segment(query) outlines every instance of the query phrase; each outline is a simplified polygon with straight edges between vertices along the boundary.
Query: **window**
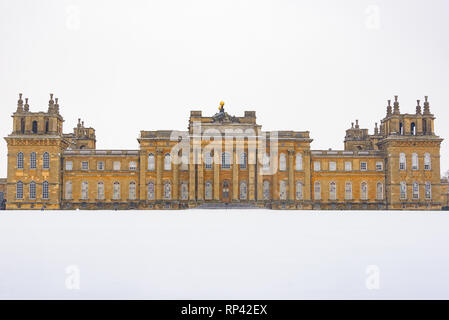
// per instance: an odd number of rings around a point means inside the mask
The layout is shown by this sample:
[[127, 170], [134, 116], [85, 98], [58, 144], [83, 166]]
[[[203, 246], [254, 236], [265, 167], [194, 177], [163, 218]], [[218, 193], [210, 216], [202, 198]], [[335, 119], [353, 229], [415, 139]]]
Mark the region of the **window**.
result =
[[379, 182], [377, 183], [376, 194], [377, 200], [383, 200], [383, 183]]
[[50, 167], [50, 157], [48, 152], [45, 152], [43, 155], [43, 169], [49, 169]]
[[67, 200], [71, 200], [72, 198], [72, 182], [68, 181], [67, 181], [65, 185], [65, 199]]
[[287, 200], [287, 182], [285, 181], [280, 181], [280, 186], [279, 190], [280, 200]]
[[136, 198], [136, 184], [133, 180], [131, 183], [130, 181], [129, 188], [129, 200], [135, 200]]
[[319, 161], [315, 161], [314, 164], [314, 171], [320, 171], [321, 169], [320, 163]]
[[346, 161], [345, 164], [345, 171], [352, 171], [352, 162], [350, 161]]
[[22, 152], [19, 152], [17, 155], [17, 169], [23, 169], [24, 167], [24, 156]]
[[222, 155], [222, 169], [229, 169], [231, 164], [231, 156], [229, 152], [223, 152]]
[[406, 170], [406, 155], [404, 153], [400, 153], [399, 160], [399, 169], [402, 170]]
[[329, 171], [336, 171], [336, 162], [329, 162]]
[[368, 200], [368, 186], [366, 182], [362, 182], [361, 185], [361, 200]]
[[413, 199], [419, 199], [419, 185], [416, 181], [415, 183], [414, 181], [412, 191], [412, 195]]
[[188, 170], [189, 161], [189, 157], [186, 155], [182, 154], [181, 157], [181, 161], [180, 170]]
[[89, 170], [89, 162], [87, 161], [83, 161], [81, 164], [82, 170], [86, 171]]
[[352, 183], [350, 182], [346, 182], [345, 185], [345, 200], [352, 200]]
[[296, 183], [296, 200], [302, 200], [303, 198], [303, 186], [302, 182], [298, 181]]
[[37, 133], [38, 131], [38, 125], [37, 121], [33, 121], [32, 124], [32, 131], [33, 133]]
[[83, 183], [82, 181], [81, 188], [81, 199], [84, 200], [88, 200], [88, 182], [84, 181]]
[[155, 170], [155, 161], [154, 154], [150, 153], [148, 156], [148, 170], [152, 171]]
[[329, 186], [329, 199], [332, 200], [336, 200], [337, 196], [336, 188], [336, 184], [335, 182], [331, 182]]
[[205, 167], [206, 169], [210, 169], [212, 168], [212, 164], [213, 160], [211, 153], [209, 151], [205, 153]]
[[184, 182], [182, 183], [181, 184], [181, 200], [188, 200], [188, 195], [189, 197], [188, 190], [188, 183]]
[[132, 161], [129, 163], [129, 170], [133, 171], [137, 170], [136, 162]]
[[266, 153], [265, 153], [262, 158], [262, 162], [263, 170], [265, 171], [269, 170], [270, 166], [270, 156]]
[[429, 153], [426, 153], [424, 156], [424, 170], [431, 170], [431, 157]]
[[33, 151], [30, 155], [30, 169], [36, 169], [37, 165], [36, 164], [36, 153], [34, 152]]
[[73, 162], [71, 161], [66, 161], [66, 170], [69, 171], [73, 170]]
[[154, 184], [153, 182], [149, 182], [148, 185], [148, 200], [153, 200], [155, 199], [154, 188]]
[[376, 163], [376, 170], [378, 171], [382, 171], [383, 169], [383, 162], [379, 162], [381, 161], [377, 162]]
[[247, 198], [247, 185], [245, 181], [242, 181], [240, 184], [240, 199], [242, 200], [246, 200]]
[[49, 122], [50, 121], [46, 120], [45, 125], [45, 133], [48, 133], [49, 131]]
[[105, 198], [104, 187], [104, 183], [102, 182], [98, 182], [97, 187], [97, 199], [100, 200], [104, 200]]
[[212, 183], [208, 181], [205, 184], [205, 199], [207, 200], [211, 200], [212, 198]]
[[416, 135], [416, 126], [414, 122], [412, 122], [410, 126], [410, 129], [411, 135]]
[[412, 170], [418, 170], [418, 157], [417, 153], [413, 153], [412, 156]]
[[430, 200], [432, 198], [431, 193], [432, 195], [431, 184], [430, 182], [426, 182], [425, 185], [425, 196], [426, 200]]
[[314, 187], [314, 199], [317, 200], [321, 200], [321, 187], [320, 182], [315, 182]]
[[104, 163], [103, 161], [99, 161], [98, 163], [97, 161], [97, 170], [102, 171], [105, 169]]
[[400, 182], [400, 199], [406, 199], [407, 197], [407, 189], [406, 182]]
[[23, 199], [23, 182], [19, 181], [18, 181], [16, 185], [16, 199]]
[[34, 200], [36, 199], [36, 183], [33, 181], [32, 181], [29, 186], [29, 199]]
[[280, 156], [279, 163], [279, 167], [280, 171], [286, 171], [286, 157], [284, 153], [281, 153]]
[[44, 181], [42, 187], [42, 198], [45, 199], [49, 199], [49, 183], [46, 181]]
[[303, 170], [303, 164], [302, 155], [299, 153], [297, 153], [296, 156], [296, 170], [298, 171]]
[[367, 162], [360, 162], [360, 170], [363, 171], [367, 171]]
[[164, 198], [167, 199], [171, 199], [171, 183], [168, 181], [167, 180], [164, 184]]
[[263, 184], [263, 196], [264, 200], [270, 200], [270, 182], [265, 180]]
[[165, 153], [164, 160], [164, 170], [171, 170], [171, 156], [168, 152], [166, 155]]
[[118, 182], [114, 182], [113, 187], [113, 200], [120, 200], [121, 196], [120, 187], [120, 183]]
[[113, 164], [113, 170], [116, 171], [120, 171], [121, 169], [121, 162], [119, 161], [114, 161]]
[[247, 154], [244, 152], [243, 151], [240, 155], [240, 169], [246, 169], [247, 167]]

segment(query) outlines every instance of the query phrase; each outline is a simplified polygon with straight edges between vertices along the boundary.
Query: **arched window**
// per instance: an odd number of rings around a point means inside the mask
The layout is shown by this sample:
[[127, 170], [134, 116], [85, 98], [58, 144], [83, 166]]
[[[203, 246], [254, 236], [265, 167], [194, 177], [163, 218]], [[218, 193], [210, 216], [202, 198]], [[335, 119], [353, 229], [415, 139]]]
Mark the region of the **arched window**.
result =
[[425, 185], [425, 196], [426, 200], [430, 200], [432, 197], [432, 191], [431, 184], [430, 182], [426, 182]]
[[130, 171], [134, 171], [137, 170], [137, 166], [135, 161], [131, 161], [129, 164], [129, 169]]
[[167, 199], [171, 199], [171, 183], [168, 181], [167, 180], [164, 184], [164, 198]]
[[45, 133], [48, 133], [49, 131], [49, 122], [50, 121], [46, 120], [45, 127]]
[[67, 181], [65, 185], [65, 199], [67, 200], [71, 200], [72, 198], [72, 182], [68, 181]]
[[303, 170], [303, 162], [302, 155], [299, 153], [297, 153], [296, 156], [296, 170], [298, 171]]
[[22, 134], [25, 133], [25, 120], [23, 117], [21, 120], [21, 127], [20, 131]]
[[410, 128], [411, 135], [416, 135], [416, 126], [414, 122], [412, 122]]
[[266, 180], [263, 183], [263, 196], [264, 200], [270, 200], [271, 197], [269, 196], [271, 195], [270, 190], [270, 182]]
[[48, 152], [45, 152], [43, 155], [43, 169], [49, 169], [50, 167], [50, 156]]
[[286, 155], [283, 153], [281, 153], [279, 159], [279, 167], [280, 171], [286, 171]]
[[413, 153], [412, 156], [412, 170], [418, 170], [418, 157], [417, 153]]
[[296, 200], [302, 200], [303, 198], [303, 186], [302, 182], [298, 181], [296, 183]]
[[350, 182], [346, 182], [345, 185], [345, 200], [352, 200], [352, 183]]
[[247, 198], [247, 185], [245, 181], [242, 181], [240, 184], [240, 199], [242, 200], [246, 200]]
[[81, 185], [81, 199], [84, 200], [88, 200], [88, 183], [87, 181], [83, 181]]
[[366, 182], [362, 182], [361, 185], [361, 200], [368, 200], [368, 186]]
[[400, 182], [400, 199], [406, 199], [407, 197], [407, 187], [406, 182]]
[[23, 169], [24, 167], [24, 156], [22, 152], [19, 152], [17, 155], [17, 169]]
[[149, 182], [148, 185], [148, 200], [154, 200], [155, 198], [154, 188], [154, 184], [153, 182]]
[[23, 182], [19, 181], [18, 181], [16, 185], [16, 199], [23, 199]]
[[33, 133], [37, 133], [38, 131], [38, 125], [37, 121], [33, 121], [32, 124], [32, 131]]
[[314, 185], [314, 199], [317, 200], [321, 200], [321, 187], [320, 182], [315, 182]]
[[412, 192], [413, 190], [412, 195], [413, 199], [419, 199], [419, 184], [416, 182], [414, 182], [413, 185]]
[[171, 156], [168, 152], [166, 155], [165, 153], [164, 160], [164, 170], [171, 170]]
[[222, 155], [222, 169], [229, 169], [231, 164], [231, 154], [228, 152], [223, 152]]
[[377, 200], [383, 200], [383, 183], [379, 182], [377, 183], [377, 187], [376, 191], [377, 189], [376, 195], [377, 193]]
[[336, 200], [337, 196], [336, 188], [336, 184], [335, 182], [331, 182], [329, 186], [329, 199], [332, 200]]
[[114, 182], [113, 187], [113, 200], [120, 200], [121, 196], [120, 187], [120, 183], [118, 182]]
[[33, 151], [30, 155], [30, 169], [36, 169], [36, 153], [34, 152]]
[[135, 200], [136, 198], [136, 184], [133, 180], [131, 183], [130, 181], [129, 188], [129, 200]]
[[400, 153], [399, 158], [399, 169], [402, 170], [406, 170], [406, 157], [405, 153]]
[[429, 153], [425, 153], [424, 158], [424, 170], [431, 170], [431, 157]]
[[403, 135], [404, 131], [403, 133], [403, 125], [402, 121], [399, 125], [399, 129], [400, 135]]
[[34, 200], [36, 199], [36, 183], [33, 181], [31, 181], [29, 187], [29, 199]]
[[427, 132], [427, 120], [423, 119], [422, 123], [423, 127], [423, 133], [426, 134]]
[[155, 170], [155, 161], [154, 154], [150, 153], [148, 156], [148, 170]]
[[189, 193], [188, 192], [188, 183], [186, 182], [182, 182], [181, 185], [181, 200], [188, 200]]
[[103, 200], [105, 199], [104, 184], [103, 182], [98, 182], [97, 185], [97, 199], [99, 200]]
[[205, 154], [205, 159], [204, 157], [205, 164], [205, 168], [207, 169], [211, 169], [212, 167], [213, 159], [211, 154], [210, 151], [206, 151]]
[[240, 153], [240, 169], [246, 169], [247, 167], [247, 154], [245, 152], [241, 152], [243, 153]]
[[49, 183], [46, 181], [44, 181], [42, 187], [42, 198], [45, 199], [49, 199]]
[[211, 200], [212, 198], [212, 183], [209, 181], [208, 180], [205, 184], [205, 199], [207, 200]]
[[281, 181], [279, 190], [280, 200], [287, 200], [287, 182], [285, 181]]

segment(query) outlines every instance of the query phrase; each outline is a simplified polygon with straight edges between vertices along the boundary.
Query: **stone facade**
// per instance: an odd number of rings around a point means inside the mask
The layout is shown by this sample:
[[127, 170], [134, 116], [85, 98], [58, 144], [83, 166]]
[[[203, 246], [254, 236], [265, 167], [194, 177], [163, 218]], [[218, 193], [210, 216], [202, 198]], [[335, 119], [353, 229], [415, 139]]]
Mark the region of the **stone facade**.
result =
[[47, 112], [31, 112], [27, 100], [20, 95], [16, 111], [13, 115], [13, 132], [5, 138], [8, 146], [8, 176], [5, 184], [0, 183], [0, 192], [4, 189], [7, 210], [22, 209], [180, 209], [212, 205], [219, 206], [250, 206], [277, 209], [352, 209], [441, 210], [448, 201], [447, 183], [440, 180], [440, 145], [442, 140], [434, 132], [434, 118], [426, 96], [423, 112], [419, 101], [414, 114], [400, 114], [397, 96], [392, 107], [388, 101], [386, 116], [375, 126], [373, 134], [360, 127], [358, 122], [345, 132], [344, 150], [311, 150], [311, 139], [308, 131], [262, 131], [262, 126], [257, 124], [255, 111], [246, 111], [242, 117], [231, 116], [225, 110], [222, 102], [219, 112], [212, 116], [203, 116], [201, 111], [191, 111], [187, 131], [164, 130], [139, 132], [139, 150], [96, 150], [95, 129], [85, 127], [81, 119], [71, 134], [63, 134], [63, 119], [59, 112], [58, 100], [51, 95]]

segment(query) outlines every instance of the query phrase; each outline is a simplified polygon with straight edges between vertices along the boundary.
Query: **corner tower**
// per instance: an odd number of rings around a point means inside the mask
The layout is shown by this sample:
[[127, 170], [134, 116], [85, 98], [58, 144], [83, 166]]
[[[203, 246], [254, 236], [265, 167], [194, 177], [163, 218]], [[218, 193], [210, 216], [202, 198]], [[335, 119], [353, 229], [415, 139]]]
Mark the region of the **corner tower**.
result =
[[6, 209], [59, 209], [60, 205], [61, 179], [61, 151], [66, 148], [67, 144], [63, 138], [63, 119], [59, 112], [58, 98], [54, 99], [51, 93], [47, 112], [31, 112], [28, 100], [23, 101], [20, 93], [16, 112], [12, 115], [13, 121], [13, 132], [5, 138], [8, 149], [8, 160], [6, 202]]

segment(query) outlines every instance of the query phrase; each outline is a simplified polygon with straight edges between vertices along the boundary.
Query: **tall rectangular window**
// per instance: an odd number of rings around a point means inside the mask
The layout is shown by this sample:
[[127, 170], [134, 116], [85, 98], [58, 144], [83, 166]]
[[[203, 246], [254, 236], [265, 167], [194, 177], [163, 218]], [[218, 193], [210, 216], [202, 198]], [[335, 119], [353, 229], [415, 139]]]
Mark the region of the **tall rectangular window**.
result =
[[321, 165], [320, 161], [315, 161], [314, 164], [314, 171], [320, 171], [321, 169]]
[[346, 182], [345, 187], [345, 200], [352, 200], [352, 183], [350, 182]]
[[329, 163], [329, 171], [336, 171], [336, 162], [332, 161], [330, 162]]
[[24, 156], [22, 152], [19, 152], [17, 155], [17, 169], [23, 169], [24, 167]]
[[23, 199], [23, 183], [20, 181], [18, 181], [16, 185], [16, 199]]
[[73, 162], [71, 161], [66, 161], [66, 171], [70, 171], [73, 170]]
[[376, 161], [376, 170], [378, 171], [382, 171], [383, 169], [383, 162], [378, 161], [377, 163]]
[[44, 181], [42, 187], [42, 198], [45, 199], [49, 199], [49, 183], [46, 181]]
[[89, 162], [87, 161], [82, 161], [81, 166], [82, 170], [86, 171], [89, 170]]
[[345, 164], [345, 171], [352, 171], [352, 162], [350, 161], [346, 161]]
[[407, 198], [407, 187], [406, 182], [400, 182], [400, 199], [402, 199], [403, 200]]
[[367, 162], [360, 162], [360, 170], [363, 171], [367, 171]]
[[71, 200], [72, 198], [72, 182], [68, 181], [66, 182], [65, 191], [65, 199], [67, 200]]
[[31, 200], [35, 200], [36, 198], [36, 183], [33, 181], [32, 181], [29, 186], [29, 197]]
[[417, 153], [413, 153], [412, 156], [412, 170], [418, 170], [418, 157]]
[[425, 185], [425, 196], [426, 200], [430, 200], [432, 197], [432, 191], [431, 184], [430, 182], [426, 182]]
[[104, 163], [103, 161], [99, 161], [98, 163], [97, 161], [97, 170], [102, 171], [105, 169]]
[[33, 151], [30, 155], [30, 169], [36, 169], [37, 165], [36, 164], [36, 153], [34, 152]]
[[43, 169], [49, 169], [50, 167], [50, 156], [48, 152], [45, 152], [43, 155]]
[[81, 195], [81, 199], [84, 200], [88, 200], [88, 182], [84, 181], [83, 183], [82, 181]]
[[424, 170], [431, 170], [431, 157], [429, 153], [426, 153], [424, 156]]
[[320, 182], [315, 182], [314, 187], [314, 199], [317, 200], [321, 200], [321, 187]]
[[104, 200], [105, 198], [104, 187], [104, 183], [102, 182], [98, 182], [97, 187], [97, 199], [100, 200]]
[[399, 160], [399, 169], [402, 170], [406, 170], [406, 157], [404, 153], [400, 153]]
[[413, 199], [419, 199], [419, 184], [416, 182], [414, 182], [413, 185], [413, 194], [412, 192]]

